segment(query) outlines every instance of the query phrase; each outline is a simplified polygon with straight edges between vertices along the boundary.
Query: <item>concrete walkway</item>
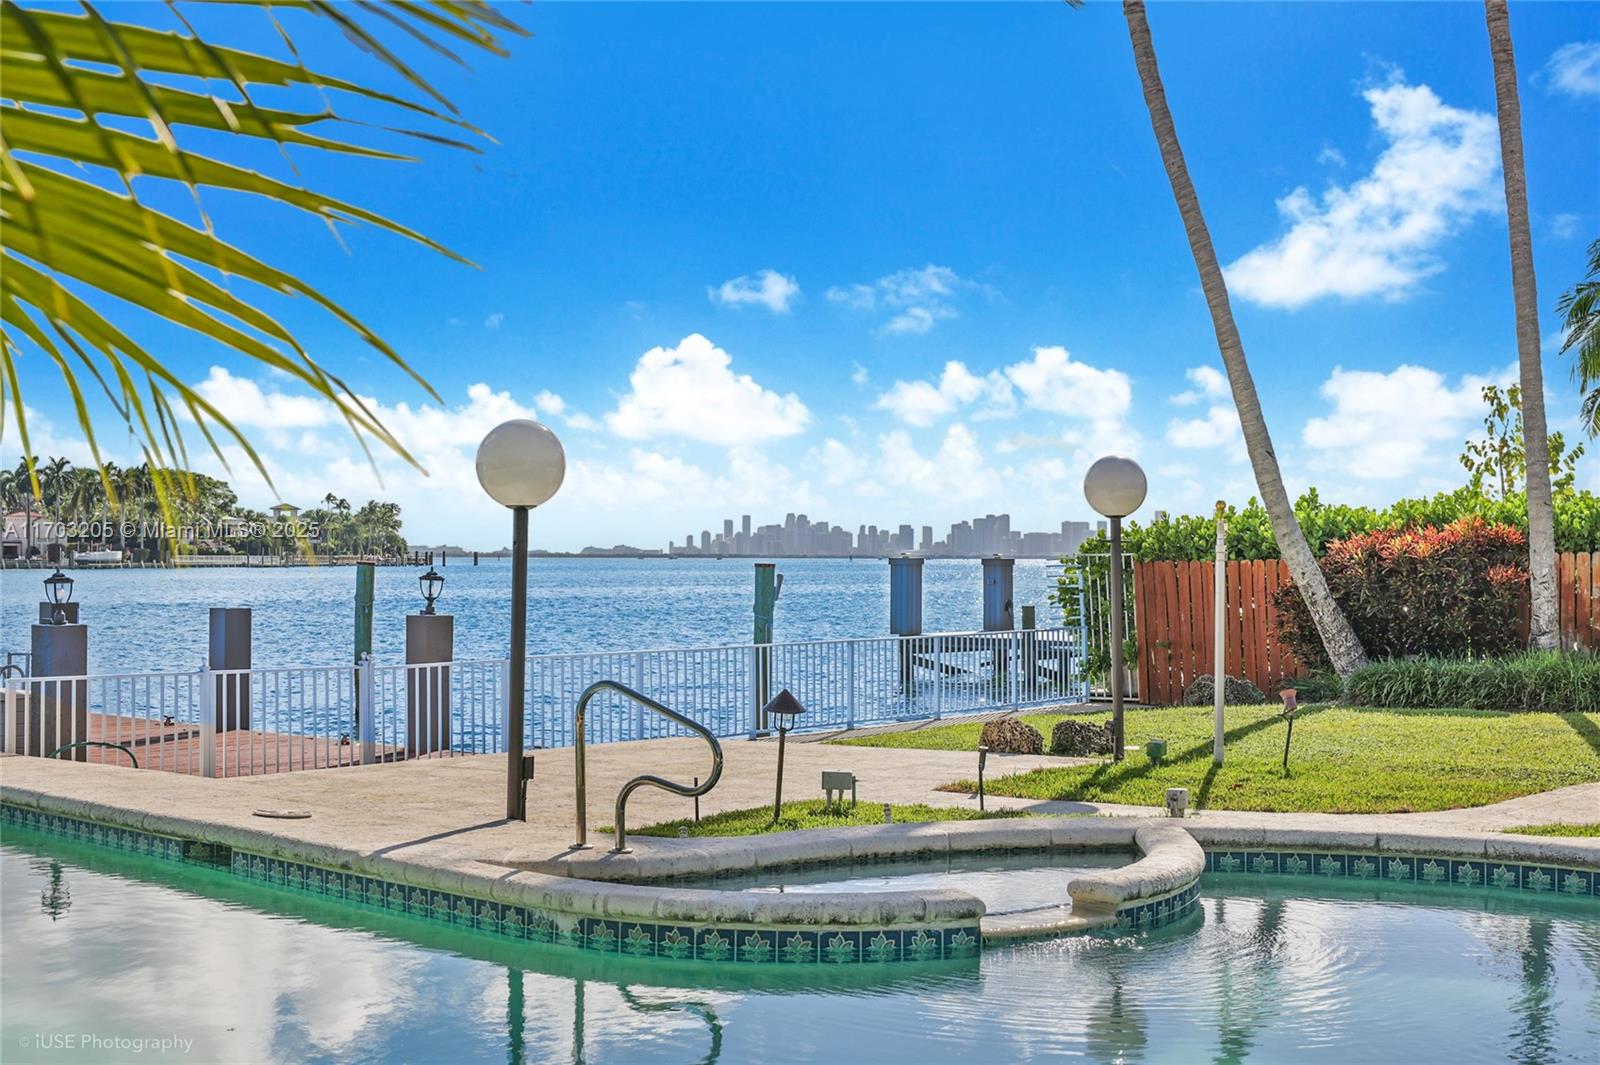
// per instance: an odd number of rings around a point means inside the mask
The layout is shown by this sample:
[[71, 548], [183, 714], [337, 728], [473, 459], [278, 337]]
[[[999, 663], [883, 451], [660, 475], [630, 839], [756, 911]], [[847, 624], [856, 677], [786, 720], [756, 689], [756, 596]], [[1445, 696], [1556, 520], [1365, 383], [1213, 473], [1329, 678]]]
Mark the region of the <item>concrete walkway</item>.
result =
[[[347, 855], [374, 855], [452, 865], [465, 861], [526, 866], [564, 858], [575, 833], [573, 749], [539, 750], [526, 823], [504, 821], [505, 758], [479, 756], [218, 780], [100, 765], [0, 755], [0, 794], [48, 796], [80, 806], [89, 817], [97, 807], [143, 815], [153, 831], [162, 818], [196, 821]], [[1521, 824], [1600, 821], [1599, 781], [1474, 809], [1409, 814], [1357, 815], [1202, 811], [1183, 823], [1201, 837], [1282, 829], [1364, 836], [1412, 832], [1482, 834]], [[862, 804], [911, 803], [976, 808], [975, 797], [936, 790], [951, 780], [976, 776], [973, 753], [792, 743], [787, 747], [786, 799], [820, 798], [820, 771], [849, 770], [857, 773]], [[686, 783], [710, 770], [709, 752], [698, 738], [594, 745], [588, 753], [588, 825], [599, 852], [609, 844], [596, 830], [613, 822], [613, 800], [626, 779], [649, 772]], [[728, 740], [722, 781], [701, 802], [702, 815], [771, 803], [777, 752], [776, 740]], [[1092, 814], [1135, 817], [1160, 816], [1157, 808], [1099, 803], [1039, 801], [994, 796], [988, 799], [990, 809], [1017, 809], [1039, 814]], [[692, 814], [692, 801], [644, 787], [629, 801], [628, 822], [635, 827]], [[1087, 760], [991, 754], [989, 776]], [[1551, 841], [1600, 863], [1600, 838]], [[271, 820], [255, 815], [256, 810], [303, 810], [313, 815], [303, 820]], [[632, 841], [643, 854], [681, 842], [634, 837]]]

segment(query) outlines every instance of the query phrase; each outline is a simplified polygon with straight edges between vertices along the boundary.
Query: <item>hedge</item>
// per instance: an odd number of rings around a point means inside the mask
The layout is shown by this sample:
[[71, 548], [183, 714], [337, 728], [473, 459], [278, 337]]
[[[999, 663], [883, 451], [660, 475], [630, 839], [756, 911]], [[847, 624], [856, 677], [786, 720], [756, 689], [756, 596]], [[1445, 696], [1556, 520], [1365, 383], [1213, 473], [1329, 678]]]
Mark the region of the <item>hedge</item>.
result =
[[[1380, 530], [1399, 530], [1418, 525], [1444, 526], [1466, 516], [1477, 516], [1492, 524], [1512, 526], [1527, 534], [1526, 498], [1519, 493], [1506, 499], [1490, 499], [1469, 487], [1427, 498], [1402, 499], [1382, 510], [1323, 502], [1314, 488], [1295, 501], [1296, 516], [1315, 554], [1324, 554], [1330, 542]], [[1214, 558], [1215, 516], [1180, 515], [1144, 524], [1125, 522], [1123, 536], [1124, 550], [1143, 561], [1171, 560], [1206, 561]], [[1587, 490], [1560, 492], [1555, 499], [1556, 547], [1559, 552], [1600, 551], [1600, 498]], [[1279, 553], [1265, 508], [1253, 497], [1246, 507], [1226, 509], [1228, 558], [1235, 561], [1279, 558]], [[1110, 549], [1105, 534], [1098, 534], [1080, 546], [1079, 561], [1087, 555], [1103, 555]]]
[[1537, 711], [1563, 713], [1600, 713], [1600, 658], [1584, 652], [1525, 652], [1507, 657], [1479, 659], [1421, 657], [1374, 662], [1353, 672], [1346, 683], [1346, 702], [1358, 706], [1430, 709], [1452, 708], [1509, 711]]

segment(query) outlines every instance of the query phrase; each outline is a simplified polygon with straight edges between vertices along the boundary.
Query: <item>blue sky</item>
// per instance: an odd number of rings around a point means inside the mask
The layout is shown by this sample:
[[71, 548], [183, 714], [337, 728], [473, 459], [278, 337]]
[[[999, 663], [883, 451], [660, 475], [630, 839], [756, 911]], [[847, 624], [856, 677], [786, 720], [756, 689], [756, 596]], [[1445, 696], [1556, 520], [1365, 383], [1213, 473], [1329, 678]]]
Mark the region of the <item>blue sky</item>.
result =
[[[1148, 509], [1201, 509], [1254, 495], [1197, 280], [1143, 106], [1119, 7], [1112, 5], [552, 5], [509, 8], [532, 33], [506, 61], [477, 56], [469, 73], [420, 60], [467, 115], [497, 138], [479, 156], [428, 149], [417, 166], [295, 156], [303, 180], [421, 229], [479, 264], [465, 268], [376, 229], [344, 229], [342, 248], [317, 220], [217, 193], [205, 198], [221, 232], [272, 263], [294, 269], [394, 342], [441, 394], [442, 407], [328, 317], [293, 301], [268, 304], [380, 411], [431, 472], [425, 479], [384, 458], [376, 472], [326, 413], [280, 380], [197, 338], [144, 325], [134, 330], [241, 421], [265, 450], [284, 498], [398, 498], [412, 539], [495, 547], [507, 538], [471, 473], [475, 442], [502, 417], [534, 414], [558, 429], [569, 451], [568, 484], [535, 522], [543, 545], [660, 544], [745, 512], [770, 521], [793, 509], [841, 524], [936, 524], [1003, 509], [1028, 530], [1086, 516], [1081, 472], [1097, 453], [1132, 453], [1151, 474]], [[1456, 456], [1480, 417], [1479, 387], [1513, 373], [1515, 351], [1494, 100], [1481, 6], [1473, 4], [1153, 4], [1150, 17], [1167, 88], [1288, 480], [1332, 498], [1374, 503], [1461, 484]], [[1571, 432], [1577, 410], [1552, 309], [1600, 231], [1600, 6], [1528, 3], [1513, 5], [1552, 423]], [[39, 358], [20, 367], [41, 450], [81, 454], [63, 388]], [[303, 36], [311, 64], [376, 72], [329, 33], [310, 25]], [[196, 11], [222, 38], [270, 49], [253, 12]], [[119, 4], [118, 14], [167, 26], [162, 8]], [[264, 504], [271, 493], [240, 475], [241, 495]], [[249, 160], [292, 178], [274, 151]]]

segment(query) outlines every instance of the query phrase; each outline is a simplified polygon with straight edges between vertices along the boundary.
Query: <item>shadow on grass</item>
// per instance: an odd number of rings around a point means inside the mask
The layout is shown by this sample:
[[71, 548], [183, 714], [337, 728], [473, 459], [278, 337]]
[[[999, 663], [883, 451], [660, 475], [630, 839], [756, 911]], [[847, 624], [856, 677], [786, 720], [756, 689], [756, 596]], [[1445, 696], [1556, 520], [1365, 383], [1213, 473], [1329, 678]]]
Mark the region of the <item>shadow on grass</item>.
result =
[[[1205, 739], [1158, 763], [1147, 761], [1140, 763], [1129, 761], [1106, 763], [1096, 767], [1087, 778], [1068, 791], [1052, 797], [1058, 799], [1082, 799], [1084, 791], [1092, 787], [1114, 791], [1133, 781], [1143, 778], [1159, 768], [1190, 762], [1202, 757], [1209, 758], [1212, 748], [1212, 739]], [[1236, 742], [1265, 729], [1286, 724], [1282, 715], [1272, 715], [1224, 732], [1224, 744]], [[1196, 802], [1197, 807], [1204, 805], [1204, 797], [1208, 795], [1218, 767], [1213, 766], [1207, 774]], [[1324, 710], [1326, 705], [1302, 707], [1296, 714], [1296, 720], [1302, 720]]]
[[1596, 753], [1600, 755], [1600, 728], [1583, 713], [1564, 713], [1557, 716], [1577, 733]]

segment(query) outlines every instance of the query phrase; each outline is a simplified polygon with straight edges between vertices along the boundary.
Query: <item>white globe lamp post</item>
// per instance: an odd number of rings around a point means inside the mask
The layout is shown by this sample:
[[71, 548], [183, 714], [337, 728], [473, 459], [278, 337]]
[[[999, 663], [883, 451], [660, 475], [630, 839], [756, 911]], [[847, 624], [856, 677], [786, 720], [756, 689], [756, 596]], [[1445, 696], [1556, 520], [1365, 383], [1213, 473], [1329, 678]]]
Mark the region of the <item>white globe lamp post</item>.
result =
[[1123, 682], [1124, 604], [1121, 540], [1121, 519], [1135, 512], [1143, 504], [1147, 491], [1147, 479], [1141, 467], [1132, 459], [1119, 456], [1106, 456], [1096, 461], [1085, 474], [1084, 495], [1095, 510], [1109, 519], [1110, 543], [1109, 565], [1110, 629], [1110, 667], [1109, 686], [1112, 700], [1114, 761], [1122, 761], [1125, 755], [1124, 702]]
[[525, 784], [528, 776], [523, 755], [528, 540], [528, 511], [552, 499], [563, 483], [566, 467], [564, 450], [557, 436], [545, 425], [529, 419], [512, 419], [496, 427], [482, 440], [476, 456], [476, 471], [481, 486], [490, 497], [513, 511], [512, 576], [512, 600], [507, 727], [507, 820], [526, 820]]

